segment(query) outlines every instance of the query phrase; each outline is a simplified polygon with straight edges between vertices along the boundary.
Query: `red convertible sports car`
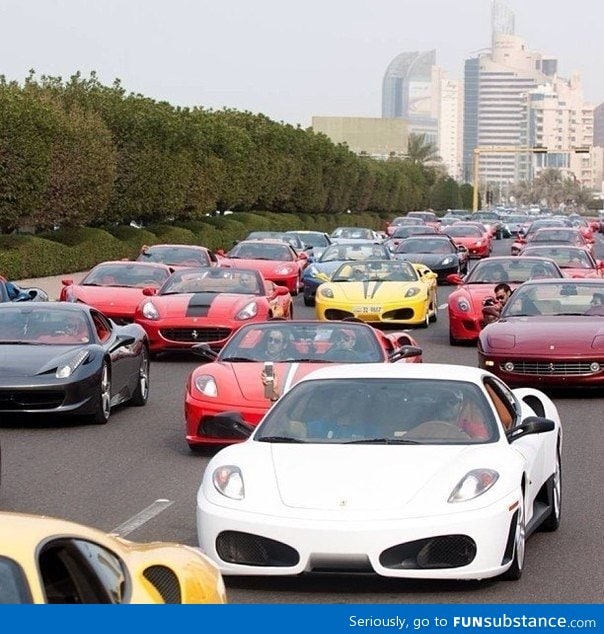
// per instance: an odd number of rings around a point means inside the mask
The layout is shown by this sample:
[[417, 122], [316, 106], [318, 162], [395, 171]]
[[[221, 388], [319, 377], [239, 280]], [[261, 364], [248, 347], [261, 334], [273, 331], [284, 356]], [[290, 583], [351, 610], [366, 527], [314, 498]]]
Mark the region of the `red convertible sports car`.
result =
[[494, 287], [503, 281], [513, 289], [527, 280], [536, 277], [546, 277], [563, 278], [563, 273], [553, 260], [536, 257], [525, 257], [504, 256], [488, 258], [477, 263], [468, 275], [464, 277], [453, 273], [446, 278], [449, 283], [460, 285], [448, 298], [449, 335], [451, 346], [464, 342], [472, 342], [476, 340], [483, 326], [483, 308], [485, 298], [494, 296]]
[[135, 320], [148, 332], [151, 353], [189, 349], [197, 343], [207, 343], [213, 348], [219, 349], [233, 332], [249, 321], [263, 321], [274, 317], [291, 319], [293, 315], [293, 305], [291, 295], [287, 289], [264, 279], [258, 271], [245, 269], [230, 269], [213, 267], [180, 270], [173, 273], [159, 290], [152, 287], [143, 289], [145, 297], [136, 310]]
[[248, 324], [237, 331], [217, 356], [208, 346], [199, 346], [194, 350], [210, 362], [200, 366], [191, 373], [187, 383], [185, 399], [186, 439], [192, 449], [207, 445], [219, 445], [235, 442], [231, 435], [211, 435], [205, 431], [205, 426], [218, 415], [233, 410], [240, 412], [246, 424], [256, 425], [272, 404], [266, 395], [261, 376], [266, 362], [274, 362], [275, 387], [281, 392], [303, 376], [324, 364], [341, 363], [421, 362], [421, 350], [409, 333], [391, 331], [386, 334], [360, 322], [336, 321], [325, 322], [276, 320], [271, 322]]
[[73, 279], [62, 279], [63, 286], [60, 293], [60, 301], [85, 303], [98, 309], [117, 323], [122, 324], [133, 322], [136, 309], [143, 298], [143, 288], [148, 287], [159, 288], [168, 278], [171, 274], [171, 269], [162, 264], [122, 261], [112, 261], [98, 264], [85, 276], [79, 284], [74, 284]]
[[604, 382], [604, 280], [567, 278], [562, 280], [531, 280], [520, 286], [512, 295], [503, 309], [499, 320], [486, 326], [480, 334], [478, 346], [479, 366], [493, 372], [509, 384], [517, 386], [602, 386]]
[[287, 243], [282, 241], [262, 240], [251, 240], [241, 242], [234, 246], [226, 255], [222, 263], [223, 266], [239, 268], [254, 269], [260, 272], [265, 279], [287, 287], [292, 295], [297, 295], [302, 287], [302, 272], [308, 263], [308, 255], [304, 252], [299, 253]]

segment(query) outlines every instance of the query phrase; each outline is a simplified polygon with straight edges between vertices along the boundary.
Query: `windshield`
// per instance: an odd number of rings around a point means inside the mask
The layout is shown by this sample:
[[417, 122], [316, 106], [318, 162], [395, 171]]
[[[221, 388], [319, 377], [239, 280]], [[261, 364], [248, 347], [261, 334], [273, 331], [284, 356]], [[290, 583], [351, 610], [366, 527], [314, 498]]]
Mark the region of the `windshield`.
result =
[[544, 315], [560, 317], [573, 315], [578, 316], [604, 316], [604, 282], [577, 282], [567, 280], [554, 283], [546, 282], [540, 284], [536, 282], [528, 283], [518, 288], [512, 295], [506, 304], [501, 316], [506, 317], [527, 316], [531, 317]]
[[358, 261], [374, 258], [390, 259], [389, 251], [386, 247], [380, 244], [341, 244], [339, 245], [332, 245], [325, 250], [319, 260], [319, 262]]
[[520, 257], [499, 258], [495, 260], [487, 258], [478, 262], [465, 279], [466, 284], [510, 282], [521, 283], [536, 277], [563, 277], [562, 273], [553, 262], [543, 259], [531, 258], [523, 256]]
[[256, 271], [243, 269], [207, 268], [200, 268], [174, 272], [160, 290], [159, 294], [163, 295], [183, 293], [229, 293], [258, 295], [263, 293], [263, 284]]
[[166, 268], [134, 263], [118, 263], [114, 264], [107, 264], [96, 266], [82, 281], [82, 285], [101, 286], [114, 286], [144, 288], [145, 287], [154, 287], [159, 288], [166, 280], [170, 275], [170, 271]]
[[307, 361], [321, 363], [337, 362], [356, 363], [384, 362], [385, 354], [372, 328], [362, 324], [339, 322], [275, 322], [250, 325], [238, 330], [223, 348], [219, 356], [218, 361], [251, 361], [255, 362], [266, 361]]
[[210, 259], [206, 251], [201, 249], [187, 247], [172, 246], [168, 247], [146, 247], [137, 258], [142, 261], [155, 262], [187, 266], [206, 266], [210, 264]]
[[415, 444], [472, 444], [488, 442], [498, 438], [496, 421], [485, 395], [476, 384], [459, 381], [428, 379], [369, 379], [364, 378], [328, 379], [302, 381], [285, 394], [267, 415], [254, 436], [255, 441], [283, 440], [289, 437], [303, 442], [344, 444], [348, 443]]
[[399, 244], [396, 253], [432, 253], [441, 254], [456, 253], [456, 248], [448, 240], [436, 239], [426, 239], [408, 238]]

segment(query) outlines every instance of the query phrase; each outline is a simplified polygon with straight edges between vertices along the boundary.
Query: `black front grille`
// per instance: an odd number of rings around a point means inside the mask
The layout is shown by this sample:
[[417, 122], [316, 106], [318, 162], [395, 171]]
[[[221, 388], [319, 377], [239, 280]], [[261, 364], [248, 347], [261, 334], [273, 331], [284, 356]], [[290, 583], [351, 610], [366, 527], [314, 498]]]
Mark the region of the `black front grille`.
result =
[[409, 320], [413, 319], [415, 314], [413, 308], [401, 308], [394, 310], [385, 312], [382, 316], [382, 319], [387, 320]]
[[325, 318], [328, 320], [342, 320], [347, 318], [354, 317], [353, 313], [348, 311], [337, 309], [327, 309], [325, 312]]
[[63, 404], [65, 397], [65, 393], [60, 390], [22, 390], [0, 389], [0, 411], [17, 411], [40, 410], [46, 410], [58, 408]]
[[166, 604], [182, 604], [181, 590], [177, 575], [168, 567], [161, 565], [155, 565], [149, 567], [144, 570], [143, 575], [157, 590]]
[[505, 367], [505, 363], [500, 363], [500, 369], [505, 372], [512, 374], [534, 375], [555, 376], [566, 376], [591, 375], [596, 374], [601, 371], [601, 366], [596, 370], [591, 369], [591, 361], [567, 361], [569, 362], [557, 361], [552, 362], [546, 361], [513, 361], [513, 370], [509, 370]]
[[195, 343], [219, 341], [227, 338], [231, 333], [231, 329], [227, 328], [221, 328], [202, 327], [198, 328], [171, 328], [161, 329], [160, 333], [163, 338], [170, 341], [179, 342]]
[[470, 537], [463, 535], [447, 535], [418, 540], [397, 545], [382, 552], [380, 556], [380, 562], [384, 567], [392, 569], [441, 569], [461, 567], [470, 564], [476, 556], [476, 543]]
[[277, 566], [288, 567], [296, 565], [299, 561], [299, 555], [296, 550], [285, 544], [265, 537], [236, 531], [224, 531], [217, 536], [216, 547], [218, 554], [223, 561], [236, 564], [260, 566]]

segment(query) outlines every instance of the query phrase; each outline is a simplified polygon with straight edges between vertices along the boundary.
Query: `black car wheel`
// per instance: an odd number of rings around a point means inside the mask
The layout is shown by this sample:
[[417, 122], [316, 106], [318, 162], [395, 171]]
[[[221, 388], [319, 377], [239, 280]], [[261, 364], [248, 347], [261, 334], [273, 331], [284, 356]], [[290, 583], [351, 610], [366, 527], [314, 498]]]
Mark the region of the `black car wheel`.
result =
[[131, 403], [136, 406], [143, 406], [147, 404], [149, 393], [149, 354], [146, 348], [143, 348], [141, 355], [141, 359], [139, 369], [139, 374], [136, 388], [131, 400]]
[[558, 447], [555, 471], [552, 476], [551, 503], [551, 510], [549, 514], [543, 522], [540, 528], [545, 531], [554, 531], [558, 529], [560, 524], [561, 516], [562, 488], [562, 472], [560, 452]]
[[103, 364], [101, 372], [101, 380], [99, 386], [99, 390], [97, 398], [97, 411], [93, 414], [92, 419], [95, 424], [106, 424], [109, 420], [111, 408], [111, 381], [109, 368], [106, 360]]

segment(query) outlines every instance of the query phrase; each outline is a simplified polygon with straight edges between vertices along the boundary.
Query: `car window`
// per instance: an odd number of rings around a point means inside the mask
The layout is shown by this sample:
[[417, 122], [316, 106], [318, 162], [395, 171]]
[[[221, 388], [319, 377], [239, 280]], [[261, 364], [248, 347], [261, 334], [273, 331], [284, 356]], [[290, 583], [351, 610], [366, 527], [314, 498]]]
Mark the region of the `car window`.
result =
[[26, 577], [23, 570], [19, 564], [10, 558], [0, 556], [0, 604], [22, 604], [31, 603], [32, 599]]
[[60, 538], [46, 543], [40, 551], [38, 561], [41, 580], [47, 603], [54, 604], [114, 604], [123, 602], [126, 589], [126, 574], [124, 566], [116, 554], [101, 546], [92, 542], [78, 539]]
[[91, 311], [93, 322], [99, 341], [102, 343], [106, 341], [111, 337], [112, 327], [108, 320], [102, 314], [95, 311]]

